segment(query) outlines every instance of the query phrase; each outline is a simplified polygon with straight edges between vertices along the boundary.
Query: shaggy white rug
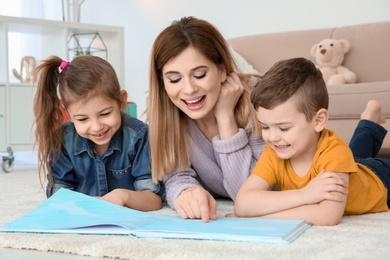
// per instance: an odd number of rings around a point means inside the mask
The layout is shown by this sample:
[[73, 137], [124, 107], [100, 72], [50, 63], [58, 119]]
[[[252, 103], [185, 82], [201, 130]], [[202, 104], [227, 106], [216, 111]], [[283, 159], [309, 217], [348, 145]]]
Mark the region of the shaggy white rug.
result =
[[[321, 227], [313, 226], [290, 244], [273, 244], [240, 242], [170, 239], [137, 239], [129, 236], [115, 235], [85, 235], [63, 234], [11, 233], [0, 232], [0, 247], [9, 248], [59, 252], [71, 254], [122, 259], [272, 259], [276, 258], [287, 259], [388, 259], [390, 254], [390, 212], [356, 216], [344, 217], [342, 223], [333, 227]], [[26, 165], [19, 165], [14, 171], [8, 174], [0, 172], [0, 225], [10, 222], [30, 211], [46, 199], [44, 191], [40, 185], [36, 168]], [[232, 201], [218, 201], [218, 216], [222, 216], [226, 213], [232, 212], [233, 206]], [[157, 213], [176, 215], [174, 211], [165, 206]]]

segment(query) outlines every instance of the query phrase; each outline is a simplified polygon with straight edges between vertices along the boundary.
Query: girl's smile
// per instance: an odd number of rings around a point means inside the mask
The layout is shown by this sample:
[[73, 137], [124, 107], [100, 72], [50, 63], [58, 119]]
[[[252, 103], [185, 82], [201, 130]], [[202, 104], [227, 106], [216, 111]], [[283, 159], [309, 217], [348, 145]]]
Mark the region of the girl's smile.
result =
[[117, 132], [121, 125], [121, 110], [119, 105], [116, 101], [99, 96], [89, 97], [89, 100], [81, 100], [73, 102], [68, 108], [68, 112], [71, 120], [74, 124], [77, 132], [79, 135], [92, 141], [96, 150], [101, 157], [108, 148], [110, 142], [115, 133]]

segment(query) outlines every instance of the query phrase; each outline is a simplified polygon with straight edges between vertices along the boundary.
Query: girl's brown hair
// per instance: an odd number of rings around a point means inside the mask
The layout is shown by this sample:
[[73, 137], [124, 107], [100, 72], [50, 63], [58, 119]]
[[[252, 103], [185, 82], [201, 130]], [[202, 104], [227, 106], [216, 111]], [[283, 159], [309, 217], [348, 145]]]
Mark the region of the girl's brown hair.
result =
[[[230, 53], [229, 48], [224, 38], [218, 30], [211, 24], [206, 21], [191, 17], [186, 17], [174, 22], [160, 33], [156, 39], [152, 47], [150, 65], [149, 90], [147, 114], [147, 120], [149, 124], [150, 145], [151, 149], [152, 177], [154, 181], [162, 180], [165, 174], [173, 171], [178, 165], [182, 170], [189, 163], [188, 132], [185, 114], [176, 107], [170, 100], [165, 90], [162, 73], [163, 68], [165, 64], [180, 54], [189, 47], [194, 48], [210, 61], [218, 66], [223, 66], [228, 74], [236, 71], [236, 66]], [[235, 118], [239, 128], [247, 128], [248, 124], [252, 127], [248, 131], [253, 131], [259, 135], [259, 127], [258, 123], [255, 119], [255, 111], [250, 102], [250, 97], [251, 89], [247, 83], [249, 81], [250, 75], [239, 74], [245, 89], [236, 106], [235, 111]]]
[[120, 85], [116, 74], [112, 66], [104, 59], [94, 56], [81, 56], [74, 58], [61, 72], [59, 68], [63, 60], [56, 56], [50, 56], [41, 63], [34, 71], [35, 81], [37, 84], [37, 91], [34, 98], [35, 134], [35, 147], [38, 147], [38, 169], [40, 177], [46, 172], [52, 182], [51, 169], [48, 158], [53, 164], [59, 157], [63, 140], [62, 135], [64, 119], [63, 113], [72, 102], [79, 100], [87, 100], [91, 97], [99, 96], [100, 95], [116, 101], [121, 104], [121, 96]]

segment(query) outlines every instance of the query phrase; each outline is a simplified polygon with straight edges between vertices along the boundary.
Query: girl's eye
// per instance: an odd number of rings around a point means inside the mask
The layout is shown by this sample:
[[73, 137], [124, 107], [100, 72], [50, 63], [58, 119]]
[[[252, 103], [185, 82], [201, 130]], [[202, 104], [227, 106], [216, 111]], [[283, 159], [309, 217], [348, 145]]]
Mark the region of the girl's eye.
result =
[[87, 120], [87, 118], [81, 118], [76, 120], [79, 120], [77, 121], [83, 122]]
[[284, 132], [288, 131], [290, 128], [280, 128], [281, 131]]
[[101, 116], [107, 116], [112, 112], [108, 112], [106, 113], [102, 113]]
[[262, 126], [260, 127], [264, 130], [268, 130], [270, 128], [267, 126]]
[[193, 76], [197, 79], [201, 79], [205, 77], [206, 75], [206, 73], [199, 75], [195, 75]]

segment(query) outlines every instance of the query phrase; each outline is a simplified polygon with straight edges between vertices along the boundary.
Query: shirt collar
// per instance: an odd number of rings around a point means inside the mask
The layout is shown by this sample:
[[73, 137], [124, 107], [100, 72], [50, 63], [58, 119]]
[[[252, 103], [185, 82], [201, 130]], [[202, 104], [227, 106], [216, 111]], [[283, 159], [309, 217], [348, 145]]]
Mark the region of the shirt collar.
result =
[[[88, 153], [91, 158], [95, 158], [97, 154], [94, 149], [93, 142], [79, 135], [77, 135], [76, 144], [75, 142], [74, 150], [74, 154], [75, 156], [84, 152], [88, 152]], [[118, 130], [114, 135], [111, 140], [108, 148], [103, 157], [110, 156], [113, 152], [115, 150], [122, 152], [123, 138], [123, 126], [118, 129]]]

